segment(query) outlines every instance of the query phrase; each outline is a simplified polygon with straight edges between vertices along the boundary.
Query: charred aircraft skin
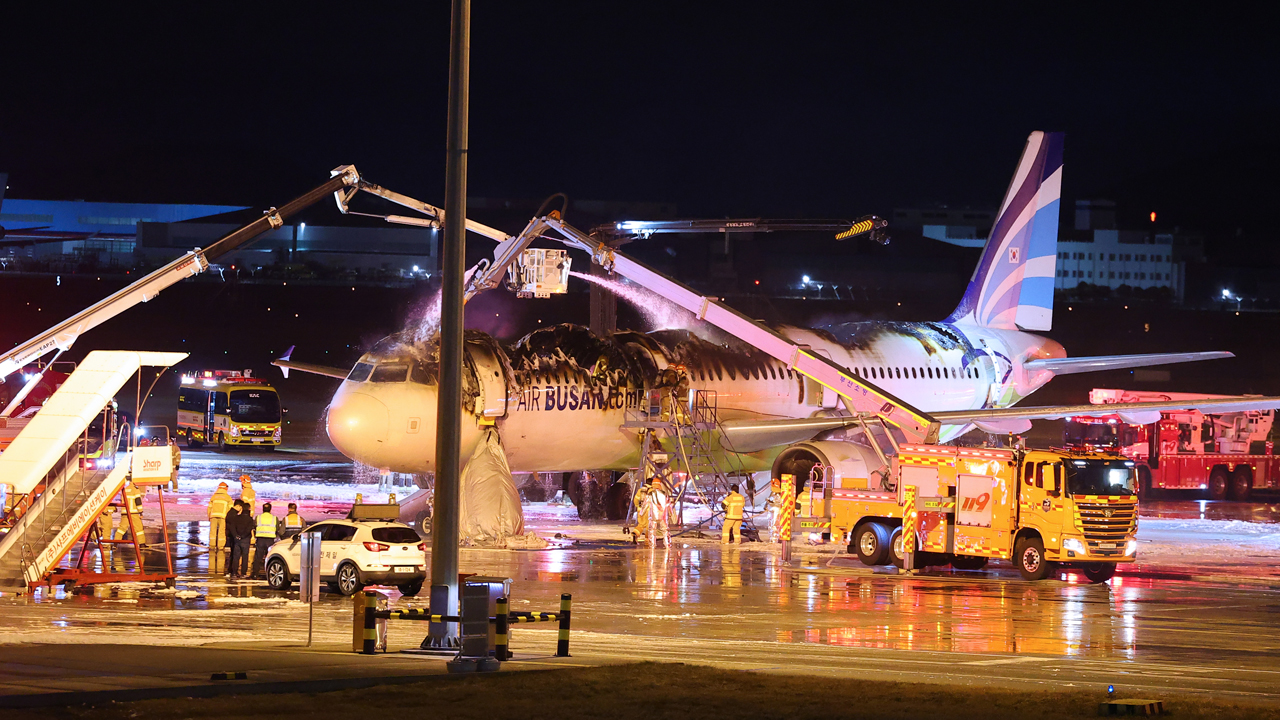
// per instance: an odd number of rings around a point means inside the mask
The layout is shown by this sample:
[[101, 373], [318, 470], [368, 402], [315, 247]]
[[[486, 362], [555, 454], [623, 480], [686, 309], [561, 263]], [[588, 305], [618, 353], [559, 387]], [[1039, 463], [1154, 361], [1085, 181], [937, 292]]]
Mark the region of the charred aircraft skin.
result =
[[[485, 333], [467, 332], [463, 408], [474, 417], [463, 422], [463, 457], [469, 457], [485, 423], [493, 423], [499, 430], [513, 472], [553, 472], [592, 469], [624, 470], [638, 465], [639, 434], [621, 428], [629, 415], [636, 417], [648, 389], [670, 385], [674, 368], [682, 388], [715, 391], [720, 420], [801, 418], [841, 413], [835, 394], [755, 349], [732, 341], [712, 342], [687, 331], [620, 332], [606, 338], [579, 326], [564, 324], [535, 330], [506, 349]], [[846, 323], [827, 329], [777, 328], [785, 335], [812, 348], [900, 398], [927, 411], [972, 409], [1011, 403], [1037, 389], [1052, 376], [1025, 378], [1020, 366], [1028, 358], [1066, 356], [1058, 343], [1026, 334], [949, 323]], [[434, 472], [437, 350], [432, 343], [414, 343], [406, 333], [387, 337], [366, 353], [337, 391], [329, 408], [327, 432], [337, 448], [349, 457], [373, 467], [405, 473]], [[724, 450], [726, 466], [747, 471], [768, 470], [779, 449], [741, 455]]]

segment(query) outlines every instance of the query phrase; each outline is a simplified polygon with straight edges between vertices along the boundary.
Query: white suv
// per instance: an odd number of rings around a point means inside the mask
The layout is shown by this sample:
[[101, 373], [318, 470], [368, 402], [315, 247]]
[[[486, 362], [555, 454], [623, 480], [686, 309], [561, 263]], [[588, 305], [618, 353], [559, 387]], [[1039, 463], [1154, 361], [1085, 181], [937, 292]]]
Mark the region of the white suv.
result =
[[[368, 585], [394, 585], [406, 596], [416, 595], [421, 589], [426, 576], [425, 544], [412, 528], [397, 522], [332, 520], [315, 523], [303, 532], [321, 532], [320, 580], [344, 595], [353, 595]], [[265, 568], [269, 587], [276, 590], [287, 590], [300, 573], [301, 538], [296, 536], [276, 542], [269, 549]]]

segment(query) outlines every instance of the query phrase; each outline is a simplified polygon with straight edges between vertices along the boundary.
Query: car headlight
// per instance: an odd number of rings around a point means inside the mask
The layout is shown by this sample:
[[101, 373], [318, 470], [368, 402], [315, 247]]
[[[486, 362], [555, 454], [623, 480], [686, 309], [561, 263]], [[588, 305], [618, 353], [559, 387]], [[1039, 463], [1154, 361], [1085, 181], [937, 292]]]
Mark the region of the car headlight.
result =
[[1068, 538], [1063, 541], [1062, 547], [1064, 551], [1073, 551], [1079, 554], [1086, 554], [1086, 550], [1084, 545], [1079, 539], [1073, 538]]
[[238, 426], [231, 426], [229, 434], [233, 437], [237, 437], [241, 434]]
[[1138, 548], [1138, 544], [1136, 540], [1131, 540], [1126, 544], [1125, 555], [1129, 556], [1137, 555], [1136, 554]]
[[281, 427], [277, 427], [274, 432], [273, 436], [276, 441], [279, 441], [281, 438]]

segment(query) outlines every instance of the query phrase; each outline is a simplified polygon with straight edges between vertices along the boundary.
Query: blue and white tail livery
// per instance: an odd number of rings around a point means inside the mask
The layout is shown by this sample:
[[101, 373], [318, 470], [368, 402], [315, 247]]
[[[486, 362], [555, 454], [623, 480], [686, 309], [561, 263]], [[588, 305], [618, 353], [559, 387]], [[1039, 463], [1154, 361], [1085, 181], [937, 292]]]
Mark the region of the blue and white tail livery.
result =
[[1030, 135], [1013, 179], [1006, 194], [977, 268], [959, 305], [947, 322], [999, 329], [1047, 331], [1051, 329], [1063, 160], [1063, 133], [1035, 131]]

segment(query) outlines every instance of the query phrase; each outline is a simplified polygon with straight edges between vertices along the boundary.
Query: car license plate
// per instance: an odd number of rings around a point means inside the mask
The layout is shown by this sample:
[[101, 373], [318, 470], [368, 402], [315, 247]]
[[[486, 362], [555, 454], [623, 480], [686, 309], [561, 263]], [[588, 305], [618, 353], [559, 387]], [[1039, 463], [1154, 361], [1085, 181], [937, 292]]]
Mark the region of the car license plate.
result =
[[417, 568], [414, 566], [394, 566], [394, 572], [401, 573], [409, 573], [416, 572]]
[[1115, 543], [1100, 543], [1099, 546], [1100, 549], [1115, 549], [1118, 545]]

